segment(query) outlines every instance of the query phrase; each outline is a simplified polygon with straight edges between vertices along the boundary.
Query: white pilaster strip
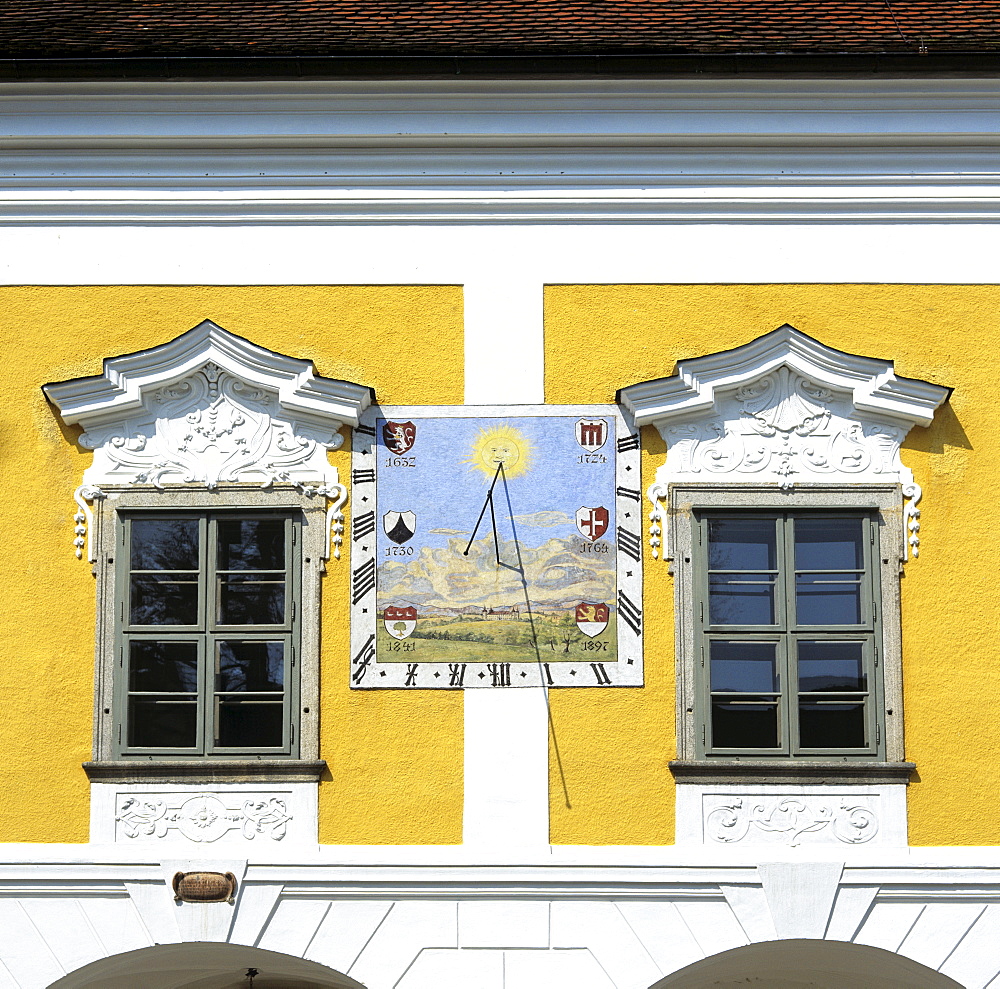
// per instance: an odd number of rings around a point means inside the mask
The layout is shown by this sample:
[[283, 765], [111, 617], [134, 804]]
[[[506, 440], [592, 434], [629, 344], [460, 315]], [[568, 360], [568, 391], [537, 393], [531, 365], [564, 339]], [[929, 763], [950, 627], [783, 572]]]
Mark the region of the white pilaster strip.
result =
[[[513, 689], [467, 689], [464, 694], [464, 844], [496, 849], [548, 843], [548, 722], [545, 696], [541, 687]], [[464, 288], [465, 318], [465, 403], [471, 405], [494, 404], [542, 404], [543, 396], [542, 286], [536, 278], [514, 283], [509, 279], [470, 281]], [[483, 258], [485, 264], [495, 264], [495, 259]]]
[[511, 284], [511, 272], [520, 270], [520, 265], [499, 265], [495, 256], [484, 257], [484, 264], [496, 266], [506, 277], [467, 283], [464, 288], [465, 324], [465, 403], [473, 405], [496, 404], [540, 404], [544, 403], [543, 364], [543, 287], [538, 277], [527, 276], [518, 284]]

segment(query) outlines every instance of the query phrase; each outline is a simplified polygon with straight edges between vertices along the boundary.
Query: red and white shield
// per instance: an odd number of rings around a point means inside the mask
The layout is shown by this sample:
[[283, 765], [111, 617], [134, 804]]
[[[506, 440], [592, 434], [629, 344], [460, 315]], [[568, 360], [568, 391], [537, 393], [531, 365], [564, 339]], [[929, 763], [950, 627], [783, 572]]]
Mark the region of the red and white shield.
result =
[[593, 508], [582, 507], [578, 509], [575, 516], [577, 528], [584, 537], [592, 541], [596, 541], [606, 532], [609, 522], [609, 514], [608, 509], [602, 506]]
[[382, 435], [385, 446], [392, 453], [398, 455], [404, 454], [413, 446], [416, 436], [416, 424], [411, 421], [397, 422], [385, 420], [382, 425]]
[[402, 608], [387, 606], [383, 612], [383, 620], [386, 631], [396, 639], [404, 639], [412, 633], [416, 625], [417, 611], [415, 607], [402, 607]]
[[582, 602], [576, 606], [575, 616], [577, 625], [582, 632], [589, 637], [595, 637], [606, 629], [609, 619], [609, 608], [607, 604]]
[[589, 452], [594, 452], [604, 445], [608, 437], [608, 423], [602, 419], [579, 419], [576, 424], [576, 437], [579, 444]]

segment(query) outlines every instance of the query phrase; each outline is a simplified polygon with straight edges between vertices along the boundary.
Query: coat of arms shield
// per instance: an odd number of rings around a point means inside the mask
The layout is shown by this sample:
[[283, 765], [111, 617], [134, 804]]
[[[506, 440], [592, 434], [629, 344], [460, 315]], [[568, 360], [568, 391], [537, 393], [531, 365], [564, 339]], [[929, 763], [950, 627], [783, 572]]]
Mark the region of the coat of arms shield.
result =
[[582, 602], [576, 606], [575, 612], [576, 624], [582, 633], [592, 638], [604, 631], [608, 624], [610, 614], [608, 605], [604, 603], [596, 603]]
[[405, 454], [414, 444], [416, 437], [416, 424], [411, 421], [398, 422], [387, 420], [382, 423], [382, 438], [387, 449], [392, 453], [398, 455]]
[[383, 517], [383, 524], [384, 530], [389, 539], [398, 544], [402, 544], [412, 538], [416, 530], [416, 515], [411, 511], [389, 511]]
[[414, 606], [400, 607], [386, 606], [383, 612], [383, 618], [384, 626], [389, 635], [400, 640], [407, 638], [413, 631], [416, 625], [417, 611]]
[[578, 509], [575, 516], [577, 528], [584, 538], [595, 541], [601, 537], [606, 532], [609, 522], [609, 510], [605, 507], [601, 506], [592, 508], [582, 507]]
[[576, 422], [576, 437], [579, 444], [590, 453], [595, 452], [603, 446], [608, 436], [608, 423], [602, 419], [581, 419]]

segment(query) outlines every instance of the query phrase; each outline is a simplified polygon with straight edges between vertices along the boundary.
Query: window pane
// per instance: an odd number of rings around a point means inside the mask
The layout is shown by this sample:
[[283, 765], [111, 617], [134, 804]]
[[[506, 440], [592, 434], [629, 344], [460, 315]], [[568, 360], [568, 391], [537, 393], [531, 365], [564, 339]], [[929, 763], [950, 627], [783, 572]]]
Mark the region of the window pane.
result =
[[773, 625], [775, 621], [774, 592], [774, 579], [768, 574], [712, 574], [709, 579], [709, 620], [711, 624], [757, 625]]
[[739, 642], [715, 640], [711, 642], [710, 663], [711, 690], [744, 693], [774, 693], [780, 690], [776, 659], [776, 644], [768, 642]]
[[225, 747], [280, 747], [283, 743], [283, 703], [236, 697], [219, 698], [216, 744]]
[[197, 703], [193, 701], [181, 701], [174, 698], [153, 698], [144, 696], [136, 697], [129, 698], [128, 723], [128, 745], [140, 747], [194, 748], [197, 740]]
[[775, 748], [779, 746], [777, 711], [777, 703], [743, 703], [714, 699], [712, 705], [712, 745], [718, 748]]
[[285, 523], [283, 519], [267, 519], [263, 520], [220, 520], [217, 525], [217, 570], [285, 570]]
[[152, 692], [178, 692], [193, 693], [198, 691], [198, 648], [196, 642], [167, 642], [140, 640], [133, 640], [129, 646], [129, 691]]
[[132, 574], [130, 581], [130, 599], [129, 620], [132, 625], [196, 625], [198, 621], [198, 574], [164, 572], [155, 574]]
[[800, 746], [810, 748], [860, 748], [866, 746], [865, 729], [865, 704], [846, 698], [843, 703], [834, 703], [803, 700], [799, 706], [799, 722]]
[[218, 593], [218, 623], [230, 625], [285, 624], [285, 580], [256, 575], [240, 574], [230, 574], [219, 578]]
[[150, 519], [134, 518], [131, 523], [131, 570], [182, 570], [197, 571], [199, 567], [199, 519]]
[[863, 570], [863, 521], [859, 518], [829, 519], [814, 519], [800, 518], [795, 520], [795, 570]]
[[862, 642], [838, 642], [801, 640], [798, 644], [798, 675], [800, 692], [838, 691], [867, 691], [867, 678], [864, 663]]
[[708, 523], [709, 541], [709, 570], [732, 570], [755, 571], [775, 569], [776, 549], [776, 526], [774, 520], [762, 519], [710, 519]]
[[264, 642], [250, 641], [221, 641], [218, 645], [218, 660], [215, 690], [228, 692], [235, 691], [282, 691], [284, 686], [284, 644], [279, 641]]
[[854, 574], [797, 574], [796, 579], [796, 619], [798, 624], [815, 625], [856, 625], [862, 622], [861, 580]]

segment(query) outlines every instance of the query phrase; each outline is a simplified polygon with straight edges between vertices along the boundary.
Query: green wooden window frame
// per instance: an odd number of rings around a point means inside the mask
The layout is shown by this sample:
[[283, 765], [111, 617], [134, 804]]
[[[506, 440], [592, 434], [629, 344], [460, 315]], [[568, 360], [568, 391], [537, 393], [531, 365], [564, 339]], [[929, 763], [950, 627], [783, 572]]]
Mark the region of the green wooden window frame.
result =
[[301, 612], [301, 518], [287, 511], [138, 511], [121, 515], [116, 580], [115, 687], [113, 741], [116, 758], [199, 758], [298, 757], [298, 659]]
[[[695, 515], [694, 558], [697, 699], [696, 742], [698, 757], [878, 760], [885, 757], [881, 663], [879, 528], [874, 511], [758, 511], [700, 510]], [[845, 565], [849, 534], [853, 565]], [[829, 534], [842, 533], [839, 543]]]

